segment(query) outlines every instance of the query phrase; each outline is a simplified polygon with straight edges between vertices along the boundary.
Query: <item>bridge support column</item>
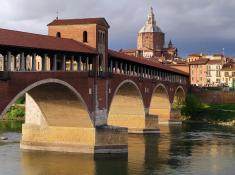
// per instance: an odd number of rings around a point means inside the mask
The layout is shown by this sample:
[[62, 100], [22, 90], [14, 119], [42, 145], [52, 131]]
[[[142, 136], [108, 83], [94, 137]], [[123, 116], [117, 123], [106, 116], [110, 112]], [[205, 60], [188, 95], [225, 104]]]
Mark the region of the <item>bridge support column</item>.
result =
[[70, 61], [70, 71], [74, 71], [74, 57], [73, 55]]
[[42, 58], [42, 71], [46, 71], [47, 69], [47, 54], [44, 54]]
[[182, 124], [181, 117], [181, 113], [180, 109], [174, 109], [173, 104], [171, 104], [170, 118], [169, 123], [170, 124]]
[[66, 55], [63, 55], [62, 62], [62, 71], [66, 71]]
[[7, 70], [10, 71], [11, 71], [11, 70], [12, 56], [10, 50], [7, 54]]
[[24, 52], [22, 52], [20, 56], [20, 71], [25, 71], [26, 67], [26, 61]]
[[160, 120], [159, 123], [161, 125], [165, 125], [178, 124], [182, 124], [182, 122], [180, 118], [181, 118], [181, 111], [179, 110], [174, 109], [173, 104], [172, 103], [170, 108], [169, 115], [169, 119], [167, 120]]
[[32, 58], [32, 71], [36, 71], [36, 53], [33, 53]]
[[[65, 124], [68, 119], [64, 119], [59, 116], [51, 116], [51, 120], [44, 112], [41, 112], [41, 108], [38, 105], [34, 100], [30, 94], [26, 94], [26, 114], [25, 123], [22, 128], [22, 137], [20, 147], [24, 150], [44, 151], [61, 152], [86, 153], [98, 154], [101, 153], [127, 153], [128, 149], [127, 145], [128, 139], [128, 133], [126, 128], [114, 127], [103, 126], [97, 127], [93, 127], [92, 125], [76, 126], [69, 126]], [[65, 105], [62, 109], [66, 111], [71, 110], [76, 110]], [[59, 95], [56, 96], [57, 104], [61, 100]], [[75, 121], [72, 123], [80, 123], [85, 121], [78, 119], [80, 122]], [[55, 104], [48, 104], [50, 109]], [[79, 116], [81, 117], [85, 114], [80, 113]], [[50, 123], [54, 121], [57, 121], [57, 123]], [[49, 99], [53, 96], [47, 96]], [[42, 94], [43, 96], [46, 94]]]
[[57, 55], [54, 55], [53, 60], [53, 69], [52, 67], [53, 71], [57, 71]]

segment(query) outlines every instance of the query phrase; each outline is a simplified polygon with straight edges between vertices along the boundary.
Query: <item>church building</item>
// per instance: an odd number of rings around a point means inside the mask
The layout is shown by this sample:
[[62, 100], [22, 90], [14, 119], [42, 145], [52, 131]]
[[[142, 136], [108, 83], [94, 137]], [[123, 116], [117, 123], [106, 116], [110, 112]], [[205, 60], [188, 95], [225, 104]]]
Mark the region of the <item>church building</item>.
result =
[[163, 63], [172, 62], [173, 62], [176, 57], [177, 59], [177, 50], [178, 49], [173, 46], [172, 41], [169, 41], [169, 43], [167, 47], [165, 47], [165, 34], [157, 24], [153, 10], [152, 6], [148, 15], [148, 18], [145, 24], [139, 32], [138, 34], [137, 43], [137, 48], [135, 49], [121, 49], [120, 52], [130, 55], [139, 57], [143, 57], [149, 59], [155, 60]]

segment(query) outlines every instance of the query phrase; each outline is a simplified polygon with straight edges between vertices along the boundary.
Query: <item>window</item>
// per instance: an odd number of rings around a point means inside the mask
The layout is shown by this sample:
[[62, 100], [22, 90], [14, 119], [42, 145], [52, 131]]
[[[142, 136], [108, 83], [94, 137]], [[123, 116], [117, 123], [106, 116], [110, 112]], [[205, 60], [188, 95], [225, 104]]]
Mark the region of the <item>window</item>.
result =
[[57, 38], [61, 38], [61, 33], [59, 32], [57, 32], [56, 35]]
[[232, 76], [235, 77], [235, 72], [232, 72]]
[[228, 84], [228, 78], [226, 78], [226, 84]]
[[98, 42], [104, 44], [105, 44], [105, 32], [103, 31], [98, 31]]
[[211, 72], [209, 71], [207, 71], [207, 76], [210, 77], [211, 77]]
[[225, 72], [225, 77], [228, 77], [229, 76], [229, 72]]
[[86, 43], [88, 42], [88, 35], [87, 31], [84, 31], [83, 34], [83, 42]]

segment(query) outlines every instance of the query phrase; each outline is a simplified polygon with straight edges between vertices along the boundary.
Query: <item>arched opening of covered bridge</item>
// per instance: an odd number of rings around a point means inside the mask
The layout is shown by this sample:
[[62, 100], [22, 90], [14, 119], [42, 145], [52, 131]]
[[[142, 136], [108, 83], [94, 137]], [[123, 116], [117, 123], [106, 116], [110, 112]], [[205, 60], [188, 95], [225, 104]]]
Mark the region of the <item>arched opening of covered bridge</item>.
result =
[[164, 85], [160, 84], [161, 85], [156, 86], [156, 88], [154, 89], [150, 105], [149, 111], [149, 115], [153, 117], [157, 117], [158, 118], [158, 122], [159, 124], [167, 122], [169, 122], [170, 118], [171, 106], [167, 89], [166, 88]]
[[25, 107], [26, 111], [25, 118], [25, 122], [22, 128], [21, 149], [32, 150], [50, 151], [67, 152], [72, 152], [95, 153], [96, 143], [96, 129], [93, 124], [93, 121], [88, 110], [87, 106], [82, 97], [71, 85], [63, 81], [55, 79], [48, 79], [46, 80], [39, 81], [31, 85], [26, 88], [16, 96], [6, 108], [3, 113], [4, 114], [18, 98], [25, 94], [26, 98], [26, 102]]
[[25, 95], [26, 97], [26, 114], [25, 118], [27, 123], [41, 124], [39, 121], [43, 118], [45, 121], [47, 126], [57, 126], [76, 127], [80, 127], [93, 128], [93, 123], [91, 119], [85, 103], [81, 96], [74, 88], [64, 81], [52, 79], [44, 80], [35, 83], [29, 86], [19, 93], [11, 102], [6, 108], [3, 112], [3, 116], [16, 101], [16, 100]]
[[127, 130], [123, 129], [111, 128], [107, 126], [96, 128], [94, 125], [96, 116], [91, 116], [90, 111], [88, 111], [88, 107], [83, 99], [82, 95], [87, 95], [83, 93], [81, 94], [69, 84], [64, 81], [57, 79], [45, 79], [32, 84], [19, 93], [11, 102], [2, 113], [3, 114], [13, 105], [18, 98], [25, 94], [26, 98], [26, 102], [25, 106], [26, 110], [25, 124], [23, 124], [22, 130], [21, 149], [26, 150], [54, 151], [59, 152], [97, 153], [127, 153]]
[[129, 131], [132, 130], [138, 129], [142, 129], [142, 131], [145, 127], [145, 113], [142, 95], [137, 85], [133, 82], [129, 80], [123, 82], [117, 87], [112, 99], [109, 111], [108, 120], [108, 125], [127, 127]]
[[175, 93], [172, 107], [171, 116], [171, 121], [180, 121], [181, 111], [181, 109], [184, 103], [186, 96], [185, 92], [182, 86], [180, 86], [176, 89]]

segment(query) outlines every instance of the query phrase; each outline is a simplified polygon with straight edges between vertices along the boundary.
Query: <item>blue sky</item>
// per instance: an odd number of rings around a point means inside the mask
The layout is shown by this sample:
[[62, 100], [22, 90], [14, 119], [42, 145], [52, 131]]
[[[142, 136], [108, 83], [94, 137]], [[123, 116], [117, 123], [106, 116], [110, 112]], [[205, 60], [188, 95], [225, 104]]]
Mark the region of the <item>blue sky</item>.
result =
[[135, 48], [137, 34], [140, 29], [145, 23], [150, 6], [153, 6], [156, 17], [157, 23], [166, 34], [166, 43], [170, 38], [179, 49], [180, 56], [185, 56], [190, 53], [200, 52], [209, 53], [221, 53], [223, 48], [225, 48], [225, 54], [229, 56], [235, 56], [235, 0], [120, 0], [116, 1], [108, 0], [44, 0], [37, 1], [29, 0], [14, 0], [8, 1], [4, 0], [0, 0], [1, 6], [1, 14], [0, 27], [37, 33], [47, 34], [47, 24], [55, 19], [57, 9], [59, 9], [59, 18], [74, 18], [97, 17], [105, 17], [111, 26], [109, 33], [109, 47], [118, 50], [121, 48]]

